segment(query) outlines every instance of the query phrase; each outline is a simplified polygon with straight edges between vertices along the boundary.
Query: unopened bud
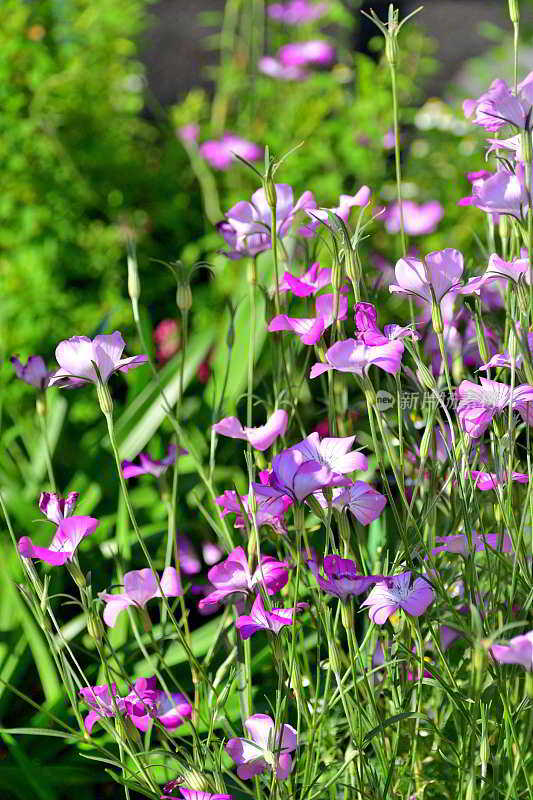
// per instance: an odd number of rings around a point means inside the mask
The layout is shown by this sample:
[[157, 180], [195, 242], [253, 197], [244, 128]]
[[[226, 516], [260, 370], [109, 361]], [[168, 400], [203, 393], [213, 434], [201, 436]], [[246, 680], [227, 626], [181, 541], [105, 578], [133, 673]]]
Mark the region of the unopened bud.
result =
[[138, 271], [137, 260], [133, 253], [128, 253], [127, 261], [128, 269], [128, 292], [129, 296], [132, 301], [137, 301], [140, 296], [140, 281]]
[[329, 648], [329, 662], [330, 668], [336, 676], [340, 676], [343, 670], [342, 657], [340, 650], [336, 641], [334, 638], [330, 638], [328, 642]]
[[332, 270], [332, 276], [331, 283], [334, 290], [336, 296], [341, 289], [343, 277], [342, 272], [342, 266], [339, 261], [335, 259]]
[[419, 361], [417, 364], [417, 376], [421, 384], [425, 389], [430, 390], [436, 390], [437, 386], [435, 379], [432, 374], [423, 362]]
[[226, 786], [221, 776], [218, 773], [213, 775], [213, 782], [216, 794], [222, 794], [222, 795], [226, 794]]
[[231, 350], [233, 347], [235, 339], [235, 331], [234, 318], [232, 314], [231, 318], [226, 339], [226, 343], [229, 350]]
[[465, 796], [465, 800], [473, 800], [476, 796], [476, 779], [474, 774], [472, 774], [469, 779], [466, 790]]
[[521, 274], [518, 279], [516, 292], [518, 301], [519, 308], [521, 313], [526, 315], [530, 313], [530, 288], [526, 281], [526, 277], [525, 274]]
[[442, 315], [440, 305], [433, 297], [432, 310], [432, 323], [434, 331], [437, 335], [443, 334], [444, 329]]
[[480, 758], [482, 767], [487, 765], [489, 761], [490, 757], [490, 747], [488, 739], [486, 735], [482, 736], [480, 748]]
[[90, 612], [87, 619], [87, 631], [89, 634], [95, 641], [100, 642], [102, 641], [104, 634], [104, 629], [100, 616], [93, 612]]
[[513, 24], [518, 23], [520, 18], [519, 4], [519, 0], [508, 0], [509, 10], [510, 19]]
[[486, 670], [487, 660], [487, 650], [482, 640], [481, 642], [476, 643], [474, 647], [473, 659], [474, 677], [474, 685], [476, 693], [480, 690]]
[[271, 175], [268, 175], [263, 183], [266, 201], [267, 200], [268, 207], [272, 210], [276, 209], [277, 203], [277, 193], [274, 181]]
[[530, 164], [532, 161], [532, 148], [531, 135], [530, 131], [522, 131], [520, 134], [520, 152], [522, 159], [525, 164]]
[[36, 412], [39, 417], [44, 418], [46, 417], [47, 405], [46, 400], [46, 396], [45, 392], [39, 392], [36, 397]]
[[398, 59], [398, 46], [395, 34], [391, 34], [386, 37], [385, 42], [385, 53], [387, 61], [391, 67], [395, 67], [397, 63]]
[[97, 395], [100, 406], [102, 412], [106, 417], [111, 415], [113, 411], [113, 403], [107, 383], [103, 383], [102, 381], [98, 381], [97, 385]]
[[207, 778], [195, 769], [187, 769], [182, 771], [183, 781], [186, 787], [194, 791], [203, 792], [207, 792], [210, 787]]
[[192, 306], [192, 293], [191, 288], [189, 283], [180, 283], [177, 288], [176, 297], [176, 302], [177, 306], [181, 313], [188, 312]]
[[80, 589], [84, 589], [87, 586], [85, 577], [79, 566], [74, 559], [71, 561], [66, 563], [67, 568], [73, 579], [77, 585]]
[[427, 460], [430, 446], [432, 441], [434, 430], [433, 422], [431, 419], [431, 425], [429, 419], [422, 438], [420, 449], [420, 459], [422, 464]]

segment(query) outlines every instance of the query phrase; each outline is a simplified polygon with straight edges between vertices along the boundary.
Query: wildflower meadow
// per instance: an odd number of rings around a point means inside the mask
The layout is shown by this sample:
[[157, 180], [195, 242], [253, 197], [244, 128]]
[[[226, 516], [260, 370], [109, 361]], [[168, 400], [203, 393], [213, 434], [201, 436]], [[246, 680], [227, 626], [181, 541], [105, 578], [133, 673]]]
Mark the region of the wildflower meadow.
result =
[[[7, 189], [0, 206], [5, 224], [28, 203], [26, 223], [11, 228], [12, 263], [6, 234], [0, 234], [0, 269], [6, 280], [2, 311], [0, 520], [4, 577], [0, 591], [0, 798], [27, 800], [137, 798], [201, 800], [524, 800], [533, 794], [533, 72], [522, 69], [521, 51], [532, 32], [521, 20], [519, 0], [508, 1], [501, 73], [483, 69], [480, 90], [453, 103], [424, 98], [421, 88], [436, 66], [430, 39], [420, 26], [425, 10], [376, 12], [341, 0], [227, 1], [217, 34], [219, 60], [211, 90], [193, 88], [177, 105], [140, 119], [142, 84], [130, 45], [143, 23], [142, 3], [131, 0], [130, 28], [118, 37], [114, 4], [34, 4], [10, 17], [12, 58], [0, 55], [0, 72], [12, 68], [13, 98], [0, 117], [49, 143], [36, 170], [57, 176], [47, 195], [33, 174], [19, 197], [11, 180], [20, 166], [31, 171], [33, 144], [21, 148], [19, 167], [5, 133]], [[95, 105], [74, 137], [67, 83], [76, 84], [91, 42], [100, 55], [94, 62]], [[99, 126], [110, 133], [104, 148], [128, 150], [111, 171], [76, 163], [78, 149], [97, 147]], [[373, 28], [369, 54], [354, 53], [346, 32], [363, 18]], [[53, 205], [62, 194], [78, 198], [71, 217], [54, 214]], [[23, 256], [52, 264], [31, 277]], [[34, 68], [39, 80], [18, 73], [17, 60]], [[106, 90], [123, 98], [106, 103]], [[101, 63], [113, 65], [99, 81]]]

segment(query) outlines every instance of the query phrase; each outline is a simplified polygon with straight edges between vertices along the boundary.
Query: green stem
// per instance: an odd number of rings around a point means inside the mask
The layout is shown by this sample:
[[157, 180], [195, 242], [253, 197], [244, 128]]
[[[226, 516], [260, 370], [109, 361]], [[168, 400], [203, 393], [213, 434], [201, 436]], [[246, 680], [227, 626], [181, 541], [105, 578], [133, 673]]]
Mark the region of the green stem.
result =
[[43, 398], [38, 397], [37, 402], [37, 415], [43, 438], [46, 467], [51, 488], [53, 493], [57, 492], [52, 462], [52, 457], [46, 423], [46, 404], [43, 409], [40, 404], [43, 402]]

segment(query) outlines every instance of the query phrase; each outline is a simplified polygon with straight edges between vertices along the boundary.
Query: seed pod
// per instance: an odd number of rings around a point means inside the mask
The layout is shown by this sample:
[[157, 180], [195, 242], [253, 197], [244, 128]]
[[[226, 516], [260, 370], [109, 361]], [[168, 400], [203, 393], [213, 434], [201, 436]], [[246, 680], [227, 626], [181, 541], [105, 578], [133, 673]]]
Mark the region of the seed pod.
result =
[[514, 24], [518, 23], [520, 18], [519, 4], [519, 0], [509, 0], [508, 4], [509, 6], [509, 13], [511, 22]]
[[192, 293], [191, 288], [189, 283], [179, 283], [177, 287], [176, 298], [176, 303], [179, 310], [182, 314], [189, 311], [192, 306]]

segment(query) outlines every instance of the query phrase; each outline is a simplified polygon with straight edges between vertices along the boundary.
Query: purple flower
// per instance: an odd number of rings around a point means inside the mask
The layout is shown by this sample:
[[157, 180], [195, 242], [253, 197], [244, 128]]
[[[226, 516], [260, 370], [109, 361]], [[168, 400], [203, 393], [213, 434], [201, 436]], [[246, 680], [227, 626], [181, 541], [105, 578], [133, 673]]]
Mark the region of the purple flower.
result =
[[[241, 258], [247, 255], [253, 256], [271, 247], [270, 231], [271, 219], [271, 211], [266, 199], [264, 189], [262, 188], [253, 193], [251, 202], [240, 201], [226, 213], [226, 221], [217, 224], [217, 229], [232, 249], [225, 254], [232, 258]], [[301, 209], [316, 208], [316, 202], [311, 192], [307, 191], [303, 193], [297, 203], [293, 206], [293, 194], [292, 187], [286, 184], [275, 184], [277, 200], [276, 211], [276, 222], [277, 234], [281, 240], [289, 231], [295, 216]]]
[[335, 48], [327, 42], [322, 40], [314, 40], [305, 42], [296, 42], [285, 45], [281, 47], [278, 53], [279, 60], [284, 67], [305, 67], [309, 65], [329, 66], [335, 61], [336, 55]]
[[[508, 480], [507, 474], [498, 475], [495, 473], [491, 473], [473, 470], [472, 469], [471, 475], [474, 480], [474, 484], [480, 491], [487, 491], [494, 490], [500, 485], [506, 484]], [[527, 474], [516, 472], [512, 472], [512, 480], [521, 483], [528, 483], [529, 479]]]
[[83, 516], [74, 516], [60, 520], [58, 527], [49, 548], [35, 546], [30, 537], [22, 537], [18, 543], [20, 555], [26, 558], [36, 558], [53, 565], [62, 565], [72, 560], [81, 541], [86, 537], [92, 534], [100, 524], [99, 520], [91, 517]]
[[[287, 532], [283, 517], [293, 501], [288, 497], [282, 496], [277, 498], [265, 497], [256, 497], [256, 505], [255, 520], [258, 528], [264, 525], [271, 527], [279, 534], [283, 535]], [[246, 527], [237, 492], [228, 490], [224, 494], [216, 498], [216, 503], [222, 508], [221, 515], [223, 517], [230, 513], [235, 513], [236, 517], [234, 525], [237, 529]], [[250, 522], [253, 523], [253, 516], [248, 504], [248, 496], [241, 496], [240, 500]], [[268, 473], [261, 473], [260, 478], [262, 483], [268, 483]]]
[[222, 140], [209, 140], [200, 145], [199, 152], [214, 169], [223, 170], [227, 170], [236, 159], [235, 154], [250, 161], [255, 161], [263, 158], [263, 148], [255, 144], [231, 133], [223, 134]]
[[[247, 639], [260, 630], [265, 630], [276, 635], [279, 634], [283, 627], [293, 624], [293, 616], [294, 608], [273, 608], [271, 612], [265, 609], [261, 594], [259, 593], [254, 602], [251, 610], [250, 615], [240, 615], [235, 623], [242, 639]], [[307, 603], [297, 603], [296, 608], [298, 612], [309, 607]]]
[[[174, 464], [176, 457], [176, 445], [169, 445], [167, 449], [167, 455], [160, 460], [154, 459], [147, 453], [140, 453], [139, 456], [140, 465], [136, 465], [131, 461], [124, 460], [121, 465], [124, 478], [128, 479], [134, 477], [145, 474], [150, 474], [158, 478], [165, 473], [170, 465]], [[187, 455], [189, 451], [180, 447], [179, 451], [180, 455]]]
[[[504, 553], [509, 553], [513, 552], [511, 537], [507, 534], [491, 534], [479, 535], [473, 531], [471, 535], [472, 548], [473, 552], [481, 552], [485, 550], [487, 545], [493, 549], [500, 550]], [[436, 542], [442, 543], [437, 547], [432, 549], [431, 554], [435, 555], [441, 552], [455, 553], [465, 556], [470, 552], [468, 544], [468, 539], [467, 535], [463, 533], [442, 537], [436, 537]]]
[[361, 376], [367, 373], [370, 366], [375, 365], [382, 369], [390, 374], [396, 374], [400, 369], [404, 348], [403, 341], [394, 340], [380, 346], [369, 346], [355, 339], [347, 339], [336, 343], [329, 348], [325, 355], [326, 361], [316, 363], [311, 369], [310, 378], [314, 378], [323, 373], [332, 369], [344, 372], [351, 372]]
[[491, 653], [495, 660], [501, 663], [512, 664], [520, 664], [528, 671], [533, 671], [533, 630], [526, 634], [517, 636], [513, 638], [505, 645], [493, 645], [491, 648]]
[[463, 102], [463, 109], [466, 117], [470, 118], [475, 114], [473, 122], [489, 131], [497, 131], [506, 124], [511, 124], [520, 129], [525, 129], [526, 125], [531, 126], [530, 119], [533, 100], [533, 72], [529, 74], [517, 87], [517, 96], [513, 94], [507, 83], [501, 79], [494, 80], [487, 92], [483, 93], [477, 100], [468, 99]]
[[458, 403], [457, 412], [461, 426], [465, 432], [473, 438], [477, 438], [483, 435], [495, 415], [503, 412], [511, 403], [513, 409], [517, 410], [528, 425], [533, 424], [533, 388], [526, 383], [514, 388], [511, 399], [511, 386], [484, 378], [480, 378], [481, 386], [465, 380], [460, 385], [457, 390]]
[[180, 571], [188, 575], [192, 575], [201, 572], [202, 566], [197, 554], [190, 540], [184, 535], [180, 534], [177, 538], [178, 547], [179, 549]]
[[369, 616], [372, 622], [379, 625], [383, 625], [391, 615], [401, 608], [409, 615], [417, 617], [422, 615], [435, 598], [435, 593], [429, 582], [423, 577], [416, 578], [411, 586], [411, 572], [407, 571], [396, 576], [385, 578], [384, 581], [376, 584], [362, 605], [369, 607]]
[[[415, 236], [433, 233], [444, 214], [444, 209], [438, 201], [433, 201], [423, 204], [418, 204], [412, 201], [403, 201], [402, 206], [404, 227], [406, 234]], [[387, 208], [385, 213], [382, 217], [387, 231], [392, 234], [400, 232], [400, 208], [398, 203], [394, 203]]]
[[243, 603], [247, 596], [254, 594], [259, 584], [263, 584], [268, 594], [274, 594], [288, 583], [288, 565], [284, 562], [280, 562], [269, 556], [262, 557], [261, 562], [252, 574], [248, 564], [248, 559], [242, 547], [236, 547], [224, 561], [211, 568], [208, 573], [209, 581], [216, 589], [199, 602], [199, 610], [216, 611], [222, 603], [237, 602], [237, 607], [242, 609]]
[[377, 326], [377, 313], [374, 305], [366, 302], [358, 302], [355, 308], [356, 338], [361, 340], [365, 345], [374, 346], [379, 346], [387, 344], [392, 340], [399, 339], [410, 338], [414, 341], [420, 338], [418, 334], [409, 326], [403, 327], [397, 324], [386, 325], [383, 334]]
[[292, 66], [287, 66], [283, 64], [277, 59], [270, 56], [263, 56], [258, 63], [259, 71], [268, 76], [276, 79], [288, 81], [304, 81], [308, 76], [306, 70], [300, 67]]
[[244, 724], [251, 736], [251, 740], [240, 738], [231, 738], [226, 745], [226, 751], [237, 764], [237, 774], [241, 779], [246, 780], [262, 773], [267, 769], [275, 769], [278, 780], [286, 780], [292, 769], [292, 758], [290, 753], [297, 749], [297, 732], [291, 725], [283, 724], [274, 741], [275, 722], [266, 714], [254, 714], [246, 720]]
[[332, 503], [333, 507], [341, 511], [349, 510], [362, 525], [368, 525], [380, 516], [387, 502], [387, 498], [367, 483], [363, 481], [355, 481], [352, 485], [344, 489], [334, 491], [334, 495]]
[[324, 578], [319, 572], [317, 563], [313, 560], [308, 560], [308, 566], [322, 590], [329, 594], [333, 595], [344, 601], [349, 597], [363, 593], [372, 585], [384, 580], [384, 575], [374, 575], [366, 576], [358, 573], [356, 563], [352, 560], [333, 555], [329, 555], [324, 558], [323, 564]]
[[[112, 594], [101, 591], [98, 596], [106, 605], [103, 615], [104, 620], [109, 627], [114, 627], [119, 614], [129, 606], [143, 608], [150, 599], [163, 596], [157, 584], [155, 576], [150, 568], [127, 572], [124, 576], [124, 591], [119, 594]], [[182, 594], [182, 590], [179, 577], [174, 567], [166, 567], [160, 579], [161, 589], [166, 597], [175, 597]]]
[[42, 391], [46, 389], [49, 383], [49, 378], [53, 373], [48, 371], [44, 362], [41, 356], [33, 356], [29, 357], [26, 365], [22, 364], [16, 356], [12, 356], [10, 360], [14, 367], [17, 377], [27, 383]]
[[49, 492], [42, 492], [39, 501], [39, 509], [48, 519], [58, 525], [65, 518], [71, 516], [76, 506], [79, 496], [79, 492], [70, 492], [66, 498], [61, 498], [58, 494]]
[[411, 294], [423, 301], [432, 304], [434, 295], [438, 304], [450, 290], [458, 285], [463, 272], [463, 255], [457, 250], [448, 248], [441, 251], [434, 251], [428, 254], [423, 262], [411, 257], [407, 257], [398, 261], [395, 270], [397, 284], [389, 285], [389, 291], [394, 293]]
[[348, 223], [350, 212], [353, 207], [366, 207], [370, 201], [371, 197], [371, 190], [368, 186], [363, 185], [354, 196], [342, 194], [340, 195], [338, 207], [327, 209], [320, 208], [313, 211], [306, 211], [307, 215], [311, 218], [312, 222], [306, 225], [307, 234], [302, 230], [303, 235], [313, 235], [318, 227], [320, 221], [328, 225], [329, 221], [328, 211], [333, 213], [340, 218], [346, 223]]
[[215, 564], [221, 559], [224, 554], [221, 548], [216, 544], [209, 541], [205, 541], [202, 546], [202, 555], [205, 562], [207, 564], [210, 566]]
[[509, 214], [519, 219], [525, 216], [528, 206], [528, 196], [525, 184], [525, 172], [524, 165], [518, 161], [514, 172], [502, 169], [489, 178], [474, 185], [471, 204], [484, 211], [491, 213]]
[[510, 262], [504, 261], [501, 257], [496, 254], [492, 254], [489, 258], [488, 266], [483, 275], [471, 278], [463, 287], [460, 287], [453, 292], [464, 295], [480, 294], [480, 291], [497, 281], [501, 284], [502, 282], [510, 280], [517, 284], [522, 275], [527, 283], [529, 270], [529, 262], [528, 258], [515, 259]]
[[212, 427], [220, 435], [243, 440], [248, 441], [253, 448], [262, 451], [267, 450], [277, 438], [285, 434], [288, 422], [288, 415], [286, 411], [282, 410], [277, 410], [270, 416], [265, 425], [255, 428], [243, 427], [240, 422], [236, 417], [228, 417], [221, 420]]
[[285, 4], [279, 3], [270, 4], [267, 9], [269, 17], [279, 22], [289, 25], [296, 25], [313, 21], [319, 18], [327, 11], [328, 7], [326, 3], [311, 4], [306, 0], [291, 0]]
[[[286, 270], [279, 284], [279, 293], [285, 293], [290, 291], [295, 295], [299, 297], [306, 297], [315, 294], [326, 286], [331, 285], [332, 273], [331, 268], [320, 268], [319, 262], [314, 262], [306, 273], [300, 277], [294, 276]], [[342, 287], [340, 291], [347, 291], [347, 287]]]
[[[486, 170], [479, 170], [481, 171], [470, 172], [465, 175], [472, 185], [472, 190], [480, 188], [488, 179], [493, 177], [496, 173]], [[462, 207], [467, 206], [477, 206], [476, 198], [473, 194], [462, 198], [458, 201], [457, 205]], [[499, 214], [495, 213], [492, 216], [492, 220], [496, 225], [499, 221]]]
[[355, 441], [356, 436], [336, 438], [323, 438], [321, 441], [318, 432], [313, 432], [298, 444], [294, 445], [291, 450], [299, 450], [308, 461], [313, 461], [327, 466], [334, 472], [345, 474], [357, 470], [366, 471], [368, 467], [368, 459], [360, 452], [350, 450]]
[[56, 358], [60, 366], [53, 374], [50, 380], [50, 385], [56, 385], [60, 387], [75, 388], [89, 382], [98, 384], [98, 377], [93, 362], [98, 369], [101, 380], [106, 383], [111, 375], [116, 371], [126, 372], [131, 369], [147, 362], [148, 357], [144, 355], [122, 358], [125, 343], [120, 332], [116, 331], [110, 335], [98, 335], [92, 340], [84, 336], [75, 336], [60, 342], [55, 351]]
[[[268, 326], [268, 332], [291, 330], [299, 336], [302, 343], [308, 345], [313, 345], [318, 342], [324, 331], [333, 324], [335, 307], [335, 296], [331, 294], [326, 294], [316, 297], [316, 318], [291, 318], [283, 314], [274, 317]], [[339, 295], [338, 302], [338, 312], [337, 319], [342, 320], [346, 319], [348, 308], [348, 300], [344, 295]]]

